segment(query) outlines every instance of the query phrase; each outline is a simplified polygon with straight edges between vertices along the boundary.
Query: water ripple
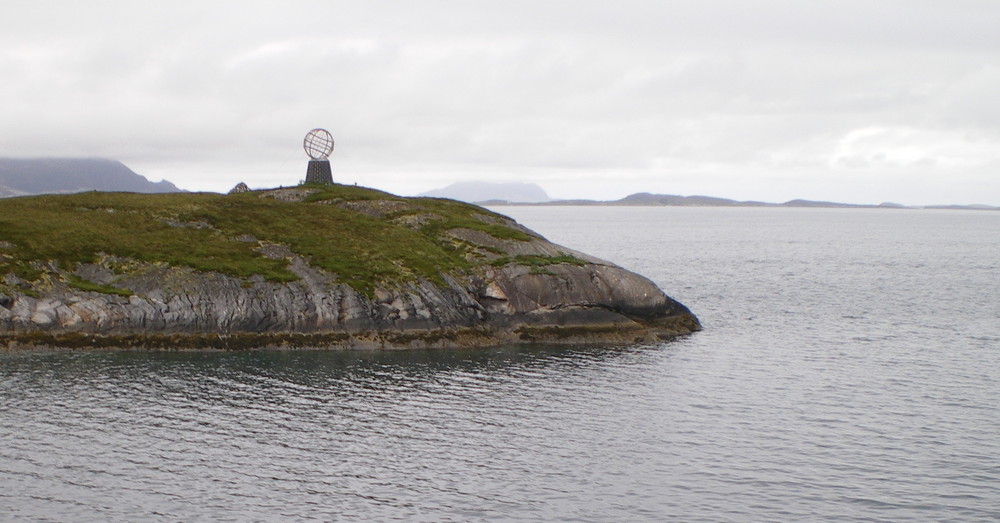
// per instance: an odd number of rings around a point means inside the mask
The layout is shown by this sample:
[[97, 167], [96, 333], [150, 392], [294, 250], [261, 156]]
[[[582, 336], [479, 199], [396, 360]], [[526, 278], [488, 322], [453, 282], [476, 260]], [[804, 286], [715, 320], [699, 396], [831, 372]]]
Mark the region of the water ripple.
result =
[[1000, 222], [978, 213], [972, 223], [955, 214], [794, 212], [795, 221], [775, 210], [673, 209], [594, 210], [568, 221], [568, 210], [524, 209], [530, 225], [562, 243], [633, 266], [694, 307], [708, 329], [675, 342], [628, 348], [500, 348], [489, 350], [342, 353], [298, 352], [211, 353], [0, 353], [0, 514], [7, 520], [219, 520], [304, 519], [440, 521], [499, 520], [648, 521], [791, 521], [1000, 520], [1000, 331], [1000, 286], [991, 270], [1000, 256]]

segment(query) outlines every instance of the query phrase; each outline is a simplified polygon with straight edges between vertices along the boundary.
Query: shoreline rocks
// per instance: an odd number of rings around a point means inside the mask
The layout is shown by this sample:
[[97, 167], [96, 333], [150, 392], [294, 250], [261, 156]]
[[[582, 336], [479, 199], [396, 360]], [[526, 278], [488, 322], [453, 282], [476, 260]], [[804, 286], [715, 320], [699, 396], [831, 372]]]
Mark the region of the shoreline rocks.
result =
[[[44, 296], [3, 296], [0, 300], [0, 347], [38, 346], [76, 348], [220, 348], [412, 348], [482, 346], [516, 343], [623, 343], [650, 342], [700, 330], [697, 319], [687, 308], [666, 296], [650, 280], [611, 265], [550, 265], [544, 273], [533, 273], [529, 266], [509, 265], [463, 282], [448, 276], [444, 286], [421, 280], [391, 288], [377, 288], [370, 298], [297, 258], [290, 266], [301, 280], [280, 285], [259, 279], [249, 282], [216, 273], [200, 273], [188, 268], [138, 264], [129, 276], [116, 279], [114, 285], [132, 292], [131, 296], [79, 290], [57, 283]], [[77, 272], [102, 280], [100, 267], [82, 266]]]
[[[318, 348], [322, 349], [468, 347], [521, 343], [636, 343], [656, 341], [701, 330], [697, 318], [683, 305], [668, 297], [650, 280], [608, 262], [554, 244], [508, 218], [473, 207], [443, 208], [465, 204], [436, 200], [402, 199], [378, 193], [375, 198], [354, 200], [316, 199], [318, 189], [306, 187], [227, 196], [246, 203], [297, 196], [284, 205], [306, 210], [330, 208], [330, 201], [356, 216], [357, 223], [414, 229], [431, 240], [465, 253], [467, 268], [419, 273], [402, 264], [392, 281], [369, 281], [364, 285], [351, 285], [276, 237], [265, 240], [239, 230], [222, 230], [217, 222], [175, 218], [165, 211], [151, 212], [150, 219], [187, 235], [189, 229], [170, 224], [204, 223], [216, 242], [249, 243], [257, 256], [283, 263], [291, 275], [283, 281], [270, 281], [258, 274], [238, 276], [154, 260], [144, 261], [100, 251], [89, 262], [65, 263], [41, 258], [29, 263], [38, 277], [28, 282], [11, 273], [0, 274], [0, 348], [36, 347], [157, 349]], [[457, 225], [442, 227], [451, 218]]]

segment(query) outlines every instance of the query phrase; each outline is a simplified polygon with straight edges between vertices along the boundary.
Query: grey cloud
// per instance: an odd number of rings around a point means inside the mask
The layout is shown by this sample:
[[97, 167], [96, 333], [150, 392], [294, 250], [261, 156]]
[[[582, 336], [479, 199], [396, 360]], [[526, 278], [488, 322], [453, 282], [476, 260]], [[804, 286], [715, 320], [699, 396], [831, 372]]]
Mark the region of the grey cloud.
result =
[[[721, 186], [735, 192], [719, 195], [747, 199], [763, 186], [834, 188], [836, 177], [904, 168], [926, 188], [951, 175], [982, 176], [991, 202], [1000, 204], [1000, 188], [987, 175], [1000, 142], [1000, 105], [993, 94], [1000, 88], [1000, 4], [965, 1], [808, 2], [598, 1], [376, 2], [178, 2], [151, 6], [128, 2], [10, 2], [0, 39], [0, 125], [0, 155], [103, 155], [125, 160], [140, 172], [165, 176], [185, 188], [227, 190], [243, 172], [261, 184], [287, 182], [287, 171], [297, 172], [302, 132], [326, 125], [337, 136], [336, 168], [388, 189], [420, 191], [467, 176], [538, 181], [556, 196], [607, 196], [607, 183], [626, 191], [620, 180], [634, 180], [640, 190], [709, 192]], [[852, 199], [903, 200], [892, 195], [871, 194], [861, 187]], [[864, 129], [883, 129], [879, 139], [856, 139]], [[900, 181], [891, 174], [877, 190]]]

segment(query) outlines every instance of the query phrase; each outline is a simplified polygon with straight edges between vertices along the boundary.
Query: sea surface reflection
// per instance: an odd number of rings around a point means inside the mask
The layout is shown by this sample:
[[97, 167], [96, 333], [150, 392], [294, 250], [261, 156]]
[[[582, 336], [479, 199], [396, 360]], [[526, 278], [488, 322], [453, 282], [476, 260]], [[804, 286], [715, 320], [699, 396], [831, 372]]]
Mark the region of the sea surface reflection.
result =
[[[564, 506], [558, 501], [570, 489], [616, 486], [629, 472], [602, 459], [600, 453], [585, 458], [592, 465], [575, 471], [560, 466], [566, 459], [577, 460], [615, 439], [622, 427], [601, 427], [610, 420], [594, 413], [628, 408], [630, 400], [606, 395], [609, 389], [642, 382], [642, 360], [667, 357], [669, 349], [536, 348], [401, 352], [248, 352], [168, 353], [112, 352], [17, 354], [4, 356], [3, 369], [5, 454], [2, 476], [15, 517], [43, 514], [63, 520], [91, 516], [130, 518], [149, 513], [178, 519], [198, 514], [249, 520], [262, 514], [326, 517], [478, 518], [513, 514], [524, 509], [538, 517], [567, 515], [577, 510], [568, 498]], [[586, 470], [597, 465], [617, 475], [601, 478]], [[539, 460], [550, 462], [543, 472], [537, 469]]]

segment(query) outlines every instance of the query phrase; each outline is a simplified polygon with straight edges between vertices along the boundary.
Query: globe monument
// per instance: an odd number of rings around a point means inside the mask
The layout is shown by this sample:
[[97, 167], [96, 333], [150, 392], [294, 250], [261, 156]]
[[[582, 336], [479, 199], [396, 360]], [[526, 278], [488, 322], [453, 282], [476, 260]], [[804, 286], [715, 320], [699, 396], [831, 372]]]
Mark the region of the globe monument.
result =
[[328, 158], [334, 148], [334, 141], [332, 135], [326, 130], [319, 127], [308, 132], [305, 137], [303, 142], [303, 146], [306, 153], [310, 158], [305, 179], [306, 183], [312, 183], [333, 184], [332, 173]]

